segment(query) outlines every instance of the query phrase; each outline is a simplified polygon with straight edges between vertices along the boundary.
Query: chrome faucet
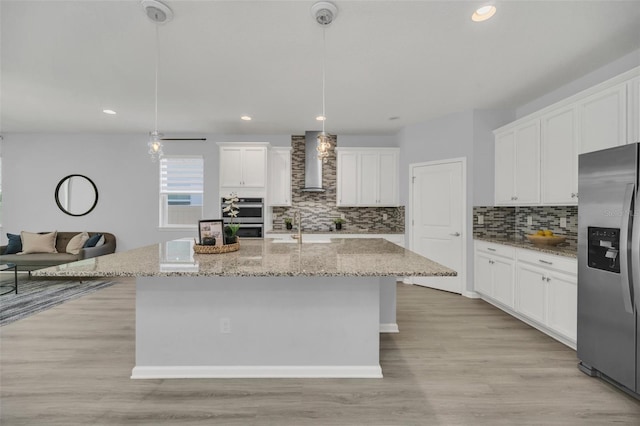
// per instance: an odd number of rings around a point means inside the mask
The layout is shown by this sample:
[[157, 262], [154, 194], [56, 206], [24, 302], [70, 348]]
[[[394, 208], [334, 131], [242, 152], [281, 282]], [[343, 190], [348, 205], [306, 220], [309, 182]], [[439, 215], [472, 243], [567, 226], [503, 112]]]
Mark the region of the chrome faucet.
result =
[[297, 235], [292, 236], [297, 239], [299, 244], [303, 243], [302, 242], [302, 233], [301, 214], [299, 210], [294, 214], [294, 220], [297, 224]]

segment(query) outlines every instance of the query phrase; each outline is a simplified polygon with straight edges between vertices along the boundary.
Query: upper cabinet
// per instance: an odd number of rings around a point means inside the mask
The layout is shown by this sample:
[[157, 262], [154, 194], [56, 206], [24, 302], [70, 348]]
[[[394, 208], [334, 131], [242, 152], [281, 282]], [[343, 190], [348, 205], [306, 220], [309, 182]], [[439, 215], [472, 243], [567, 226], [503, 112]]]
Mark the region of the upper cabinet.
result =
[[626, 107], [626, 84], [620, 84], [611, 88], [596, 93], [578, 102], [580, 122], [580, 154], [626, 144]]
[[540, 120], [535, 120], [496, 135], [495, 150], [495, 205], [523, 205], [536, 204], [540, 202]]
[[269, 178], [267, 200], [267, 205], [274, 206], [291, 206], [291, 183], [292, 179], [291, 166], [291, 147], [275, 147], [269, 150]]
[[220, 143], [220, 188], [226, 192], [235, 192], [241, 195], [265, 196], [267, 179], [266, 173], [267, 169], [267, 143]]
[[398, 190], [399, 158], [399, 148], [343, 148], [337, 147], [337, 197], [336, 202], [337, 206], [396, 207], [399, 202]]
[[495, 205], [576, 205], [578, 201], [578, 162], [580, 154], [640, 141], [640, 67], [634, 69], [494, 131], [495, 139]]
[[636, 77], [629, 82], [627, 87], [628, 93], [628, 118], [629, 116], [628, 124], [627, 143], [640, 142], [640, 77]]
[[541, 119], [541, 150], [542, 204], [548, 204], [568, 205], [577, 204], [578, 182], [578, 106], [570, 106], [546, 114]]

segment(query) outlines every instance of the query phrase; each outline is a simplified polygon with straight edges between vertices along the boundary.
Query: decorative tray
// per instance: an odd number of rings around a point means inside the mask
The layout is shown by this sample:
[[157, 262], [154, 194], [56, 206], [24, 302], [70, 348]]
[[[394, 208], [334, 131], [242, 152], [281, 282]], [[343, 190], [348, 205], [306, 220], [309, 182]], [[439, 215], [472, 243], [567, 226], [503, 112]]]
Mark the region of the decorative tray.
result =
[[554, 246], [562, 243], [566, 241], [566, 237], [554, 235], [552, 236], [528, 235], [526, 235], [528, 240], [535, 245], [540, 246]]
[[240, 242], [239, 238], [236, 238], [236, 243], [230, 244], [226, 244], [221, 246], [209, 245], [202, 245], [194, 243], [193, 249], [195, 253], [200, 254], [219, 254], [233, 252], [238, 251], [240, 247]]

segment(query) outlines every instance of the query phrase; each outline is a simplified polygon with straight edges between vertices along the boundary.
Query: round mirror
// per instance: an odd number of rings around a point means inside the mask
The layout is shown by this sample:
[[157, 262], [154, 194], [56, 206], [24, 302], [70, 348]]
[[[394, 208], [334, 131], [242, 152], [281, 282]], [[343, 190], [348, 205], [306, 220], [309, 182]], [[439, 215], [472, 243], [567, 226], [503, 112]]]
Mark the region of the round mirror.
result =
[[67, 176], [60, 180], [55, 191], [55, 197], [58, 207], [65, 213], [72, 216], [82, 216], [91, 212], [97, 204], [98, 200], [98, 191], [96, 186], [92, 180], [87, 177], [82, 175], [75, 174]]

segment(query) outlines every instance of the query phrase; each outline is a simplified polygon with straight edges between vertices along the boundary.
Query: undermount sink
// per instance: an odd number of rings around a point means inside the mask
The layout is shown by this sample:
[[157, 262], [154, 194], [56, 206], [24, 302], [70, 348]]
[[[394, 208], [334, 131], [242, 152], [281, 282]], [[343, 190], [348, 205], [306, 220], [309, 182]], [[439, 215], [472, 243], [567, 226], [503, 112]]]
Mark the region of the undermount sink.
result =
[[[303, 236], [302, 244], [322, 244], [331, 243], [331, 240], [305, 240]], [[272, 241], [274, 242], [272, 243], [287, 243], [296, 244], [298, 243], [297, 239], [276, 239]]]

